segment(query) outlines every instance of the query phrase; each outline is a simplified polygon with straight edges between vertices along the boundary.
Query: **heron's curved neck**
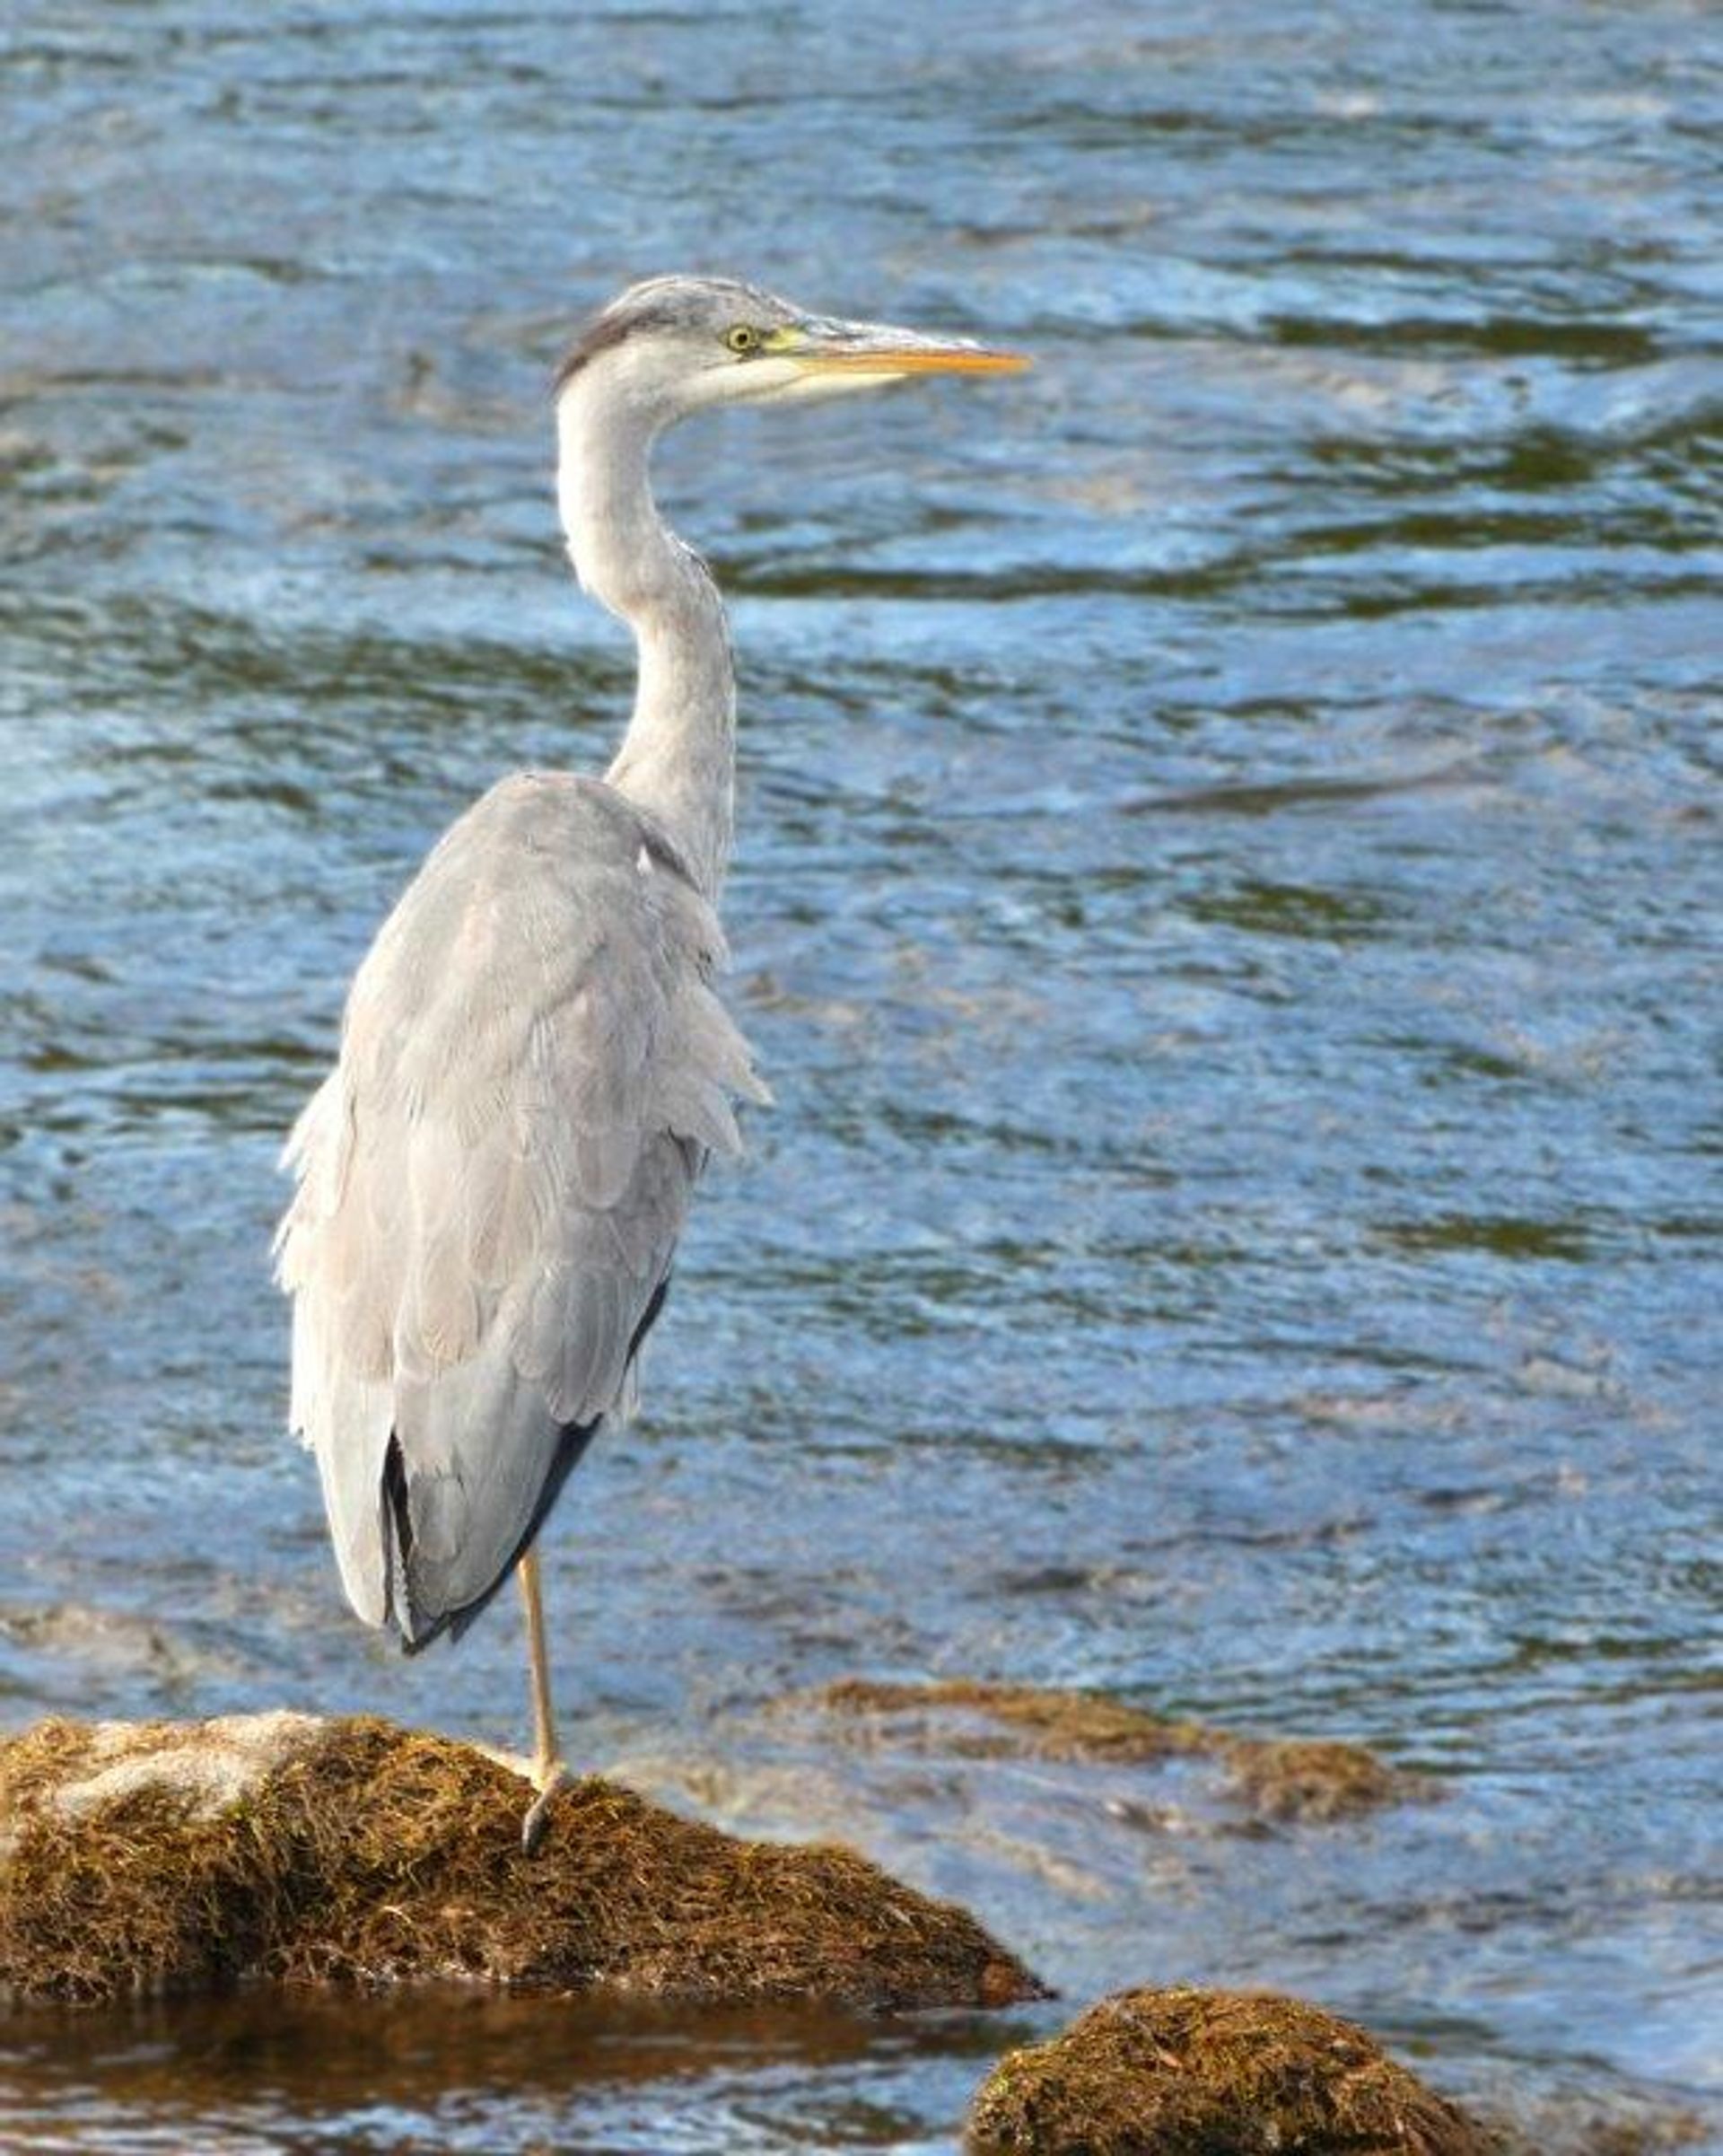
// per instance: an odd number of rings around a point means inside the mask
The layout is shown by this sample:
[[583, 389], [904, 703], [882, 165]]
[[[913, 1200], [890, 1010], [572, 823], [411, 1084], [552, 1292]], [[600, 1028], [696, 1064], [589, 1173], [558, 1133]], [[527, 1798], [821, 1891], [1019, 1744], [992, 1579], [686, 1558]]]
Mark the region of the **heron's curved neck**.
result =
[[727, 864], [733, 828], [735, 687], [725, 617], [717, 589], [700, 560], [667, 529], [652, 498], [648, 470], [656, 428], [596, 380], [572, 383], [558, 404], [558, 500], [570, 557], [582, 585], [631, 627], [638, 645], [639, 676], [633, 717], [607, 778], [663, 826], [708, 896], [716, 898]]

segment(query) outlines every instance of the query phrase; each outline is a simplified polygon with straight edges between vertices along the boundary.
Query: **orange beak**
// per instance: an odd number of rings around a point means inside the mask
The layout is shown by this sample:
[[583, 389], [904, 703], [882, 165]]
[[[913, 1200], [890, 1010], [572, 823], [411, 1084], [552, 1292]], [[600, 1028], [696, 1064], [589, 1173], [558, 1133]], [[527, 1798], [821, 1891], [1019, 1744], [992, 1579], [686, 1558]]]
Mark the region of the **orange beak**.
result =
[[908, 344], [894, 346], [881, 345], [826, 350], [816, 348], [790, 354], [800, 370], [812, 373], [862, 373], [886, 375], [940, 372], [958, 373], [1016, 373], [1026, 370], [1033, 364], [1026, 355], [966, 345], [941, 346]]

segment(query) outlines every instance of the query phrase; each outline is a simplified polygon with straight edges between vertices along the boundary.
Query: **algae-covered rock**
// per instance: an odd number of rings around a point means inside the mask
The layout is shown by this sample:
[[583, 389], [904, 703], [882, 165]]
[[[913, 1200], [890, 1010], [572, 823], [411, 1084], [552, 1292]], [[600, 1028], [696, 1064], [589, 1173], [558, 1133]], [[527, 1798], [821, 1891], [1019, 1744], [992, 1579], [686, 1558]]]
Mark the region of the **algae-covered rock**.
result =
[[1061, 1762], [1089, 1760], [1115, 1765], [1153, 1764], [1180, 1757], [1211, 1759], [1221, 1768], [1231, 1793], [1262, 1819], [1322, 1823], [1434, 1792], [1428, 1780], [1389, 1766], [1361, 1746], [1340, 1741], [1255, 1737], [1150, 1713], [1100, 1694], [970, 1679], [905, 1683], [842, 1679], [812, 1695], [809, 1703], [846, 1718], [875, 1720], [896, 1740], [924, 1748], [939, 1745], [967, 1757], [1030, 1757]]
[[669, 1813], [621, 1787], [588, 1778], [557, 1794], [547, 1840], [531, 1859], [520, 1851], [520, 1782], [509, 1768], [473, 1748], [373, 1720], [268, 1714], [187, 1724], [45, 1722], [0, 1745], [0, 1996], [99, 2000], [136, 1992], [197, 1990], [252, 1975], [369, 1984], [449, 1976], [567, 1990], [605, 1985], [638, 1994], [733, 2002], [806, 1997], [873, 2007], [999, 2003], [1039, 1994], [1035, 1979], [963, 1910], [925, 1897], [843, 1847], [753, 1844]]
[[967, 1678], [914, 1682], [844, 1678], [811, 1695], [811, 1703], [844, 1716], [887, 1718], [896, 1736], [922, 1746], [940, 1739], [965, 1757], [1030, 1756], [1057, 1761], [1089, 1759], [1135, 1765], [1210, 1749], [1214, 1734], [1199, 1723], [1154, 1714], [1099, 1694]]
[[1178, 1988], [1128, 1991], [1098, 2003], [1049, 2043], [1008, 2054], [984, 2084], [970, 2115], [970, 2145], [978, 2156], [1492, 2156], [1496, 2145], [1482, 2129], [1386, 2055], [1363, 2029], [1309, 2005], [1277, 1995]]

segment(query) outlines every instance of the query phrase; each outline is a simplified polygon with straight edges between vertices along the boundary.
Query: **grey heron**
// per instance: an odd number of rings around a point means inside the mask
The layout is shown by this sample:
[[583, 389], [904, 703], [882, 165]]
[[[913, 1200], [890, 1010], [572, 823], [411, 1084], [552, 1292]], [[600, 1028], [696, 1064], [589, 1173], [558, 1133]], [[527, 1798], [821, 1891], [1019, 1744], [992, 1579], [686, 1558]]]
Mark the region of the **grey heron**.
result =
[[662, 1307], [679, 1232], [708, 1156], [739, 1150], [735, 1103], [768, 1098], [712, 981], [725, 955], [716, 909], [732, 838], [735, 686], [723, 608], [710, 574], [660, 519], [648, 473], [654, 440], [671, 424], [719, 405], [805, 402], [923, 373], [1010, 371], [1028, 363], [964, 340], [814, 315], [746, 283], [676, 276], [633, 285], [590, 320], [556, 376], [557, 495], [567, 549], [581, 584], [634, 632], [639, 663], [636, 701], [618, 752], [602, 777], [553, 771], [520, 772], [498, 782], [442, 836], [384, 923], [349, 989], [337, 1062], [299, 1117], [284, 1154], [298, 1182], [276, 1238], [279, 1281], [293, 1298], [292, 1424], [314, 1450], [341, 1582], [359, 1618], [397, 1631], [407, 1652], [466, 1629], [514, 1570], [525, 1599], [535, 1734], [523, 1841], [532, 1850], [566, 1768], [556, 1744], [535, 1540], [565, 1480], [601, 1424], [633, 1409], [641, 1345]]

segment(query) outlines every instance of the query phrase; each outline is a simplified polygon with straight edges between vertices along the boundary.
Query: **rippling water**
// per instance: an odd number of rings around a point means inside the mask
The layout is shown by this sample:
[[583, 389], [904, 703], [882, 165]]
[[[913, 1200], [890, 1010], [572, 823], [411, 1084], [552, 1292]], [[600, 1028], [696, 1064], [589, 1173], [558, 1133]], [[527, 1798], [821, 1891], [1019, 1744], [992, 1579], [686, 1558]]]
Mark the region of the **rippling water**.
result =
[[[1030, 378], [711, 424], [667, 445], [664, 494], [731, 594], [745, 693], [742, 841], [728, 901], [738, 1005], [779, 1096], [746, 1169], [708, 1185], [649, 1375], [649, 1415], [582, 1467], [548, 1538], [554, 1631], [579, 1755], [750, 1830], [844, 1833], [921, 1883], [964, 1897], [1068, 1995], [1171, 1978], [1284, 1984], [1364, 2019], [1451, 2090], [1579, 2115], [1717, 2117], [1723, 2055], [1706, 1858], [1718, 1766], [1701, 1698], [1715, 1633], [1716, 1110], [1716, 359], [1715, 19], [1689, 4], [982, 5], [247, 7], [22, 0], [3, 27], [0, 875], [0, 1717], [363, 1706], [506, 1740], [525, 1719], [518, 1637], [505, 1604], [456, 1652], [403, 1665], [345, 1616], [308, 1460], [283, 1438], [284, 1316], [267, 1281], [278, 1136], [330, 1052], [345, 977], [428, 841], [505, 768], [604, 758], [629, 689], [626, 642], [569, 586], [550, 504], [547, 372], [571, 320], [631, 275], [680, 266], [749, 273], [816, 305], [984, 334], [1037, 353]], [[706, 2020], [436, 1995], [361, 2008], [279, 2001], [10, 2025], [0, 2134], [17, 2147], [944, 2151], [988, 2058], [1048, 2017], [878, 2026], [759, 2015]], [[761, 1711], [774, 1694], [855, 1671], [1087, 1684], [1239, 1727], [1360, 1738], [1445, 1779], [1448, 1798], [1354, 1827], [1242, 1835], [1153, 1777], [861, 1753]]]

